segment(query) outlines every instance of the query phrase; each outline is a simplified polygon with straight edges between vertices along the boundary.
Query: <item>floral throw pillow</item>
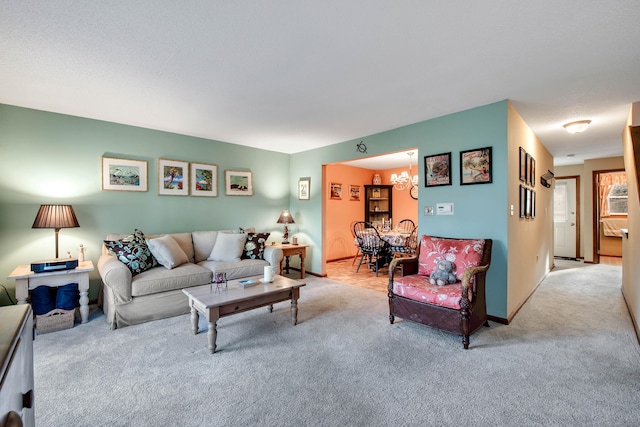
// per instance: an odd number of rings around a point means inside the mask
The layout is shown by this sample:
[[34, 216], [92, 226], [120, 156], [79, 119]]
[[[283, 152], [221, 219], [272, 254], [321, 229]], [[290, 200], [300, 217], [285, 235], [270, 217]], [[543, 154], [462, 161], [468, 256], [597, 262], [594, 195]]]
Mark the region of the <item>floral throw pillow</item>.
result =
[[133, 276], [143, 272], [158, 265], [156, 260], [151, 253], [146, 242], [144, 234], [139, 230], [136, 229], [134, 233], [120, 240], [112, 241], [103, 241], [110, 253], [114, 255], [129, 268]]
[[270, 233], [248, 233], [241, 259], [263, 259], [265, 245]]

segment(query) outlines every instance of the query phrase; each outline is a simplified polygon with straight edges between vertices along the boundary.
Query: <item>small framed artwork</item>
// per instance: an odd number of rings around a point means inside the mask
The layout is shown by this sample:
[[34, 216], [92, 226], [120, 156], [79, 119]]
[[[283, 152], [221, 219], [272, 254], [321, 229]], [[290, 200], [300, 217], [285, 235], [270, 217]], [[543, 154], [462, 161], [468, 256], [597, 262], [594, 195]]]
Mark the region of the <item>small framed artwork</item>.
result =
[[460, 152], [460, 185], [483, 184], [487, 184], [492, 182], [492, 147], [487, 147], [483, 148], [470, 150]]
[[190, 163], [190, 173], [191, 185], [190, 194], [194, 196], [217, 197], [217, 165], [212, 164], [196, 163]]
[[298, 199], [301, 200], [310, 200], [310, 178], [308, 177], [303, 177], [305, 178], [300, 178], [298, 182]]
[[225, 170], [225, 191], [226, 195], [249, 196], [253, 196], [252, 172], [248, 171], [243, 171]]
[[360, 186], [358, 185], [350, 185], [349, 188], [349, 200], [352, 201], [360, 201]]
[[521, 218], [525, 218], [526, 216], [526, 199], [527, 197], [526, 188], [524, 185], [520, 185], [519, 190], [519, 217]]
[[525, 217], [528, 218], [532, 218], [532, 190], [528, 188], [526, 188], [526, 200]]
[[102, 157], [102, 191], [125, 191], [144, 192], [148, 191], [147, 161], [142, 161], [110, 158]]
[[519, 162], [520, 160], [519, 169], [519, 177], [520, 181], [525, 182], [527, 182], [527, 157], [526, 159], [527, 154], [525, 150], [521, 147], [519, 149]]
[[526, 167], [525, 182], [530, 185], [531, 185], [531, 174], [530, 176], [531, 170], [531, 162], [532, 158], [530, 154], [526, 152], [525, 159]]
[[330, 183], [330, 199], [333, 200], [341, 200], [342, 198], [342, 184], [338, 183]]
[[425, 175], [425, 187], [452, 185], [451, 176], [451, 152], [448, 153], [439, 154], [424, 157]]
[[188, 181], [189, 183], [188, 166], [188, 162], [165, 159], [158, 159], [158, 195], [175, 195], [186, 196], [189, 192]]
[[532, 157], [530, 157], [529, 167], [528, 168], [529, 180], [529, 184], [533, 187], [535, 187], [535, 159]]
[[531, 192], [531, 218], [535, 218], [536, 216], [536, 193], [534, 190], [530, 190]]

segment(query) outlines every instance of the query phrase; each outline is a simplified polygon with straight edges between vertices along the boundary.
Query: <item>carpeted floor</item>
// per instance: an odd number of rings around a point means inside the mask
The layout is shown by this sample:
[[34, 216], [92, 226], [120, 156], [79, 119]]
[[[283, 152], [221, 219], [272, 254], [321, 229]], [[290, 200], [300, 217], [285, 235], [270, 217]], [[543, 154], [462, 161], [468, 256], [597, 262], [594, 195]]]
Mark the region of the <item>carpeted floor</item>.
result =
[[214, 356], [208, 353], [205, 333], [191, 334], [188, 315], [110, 331], [100, 312], [94, 311], [88, 324], [36, 337], [34, 347], [37, 426], [223, 426], [256, 425], [289, 426], [387, 426], [432, 425], [512, 426], [563, 425], [640, 425], [640, 349], [620, 292], [620, 268], [603, 265], [582, 266], [578, 268], [562, 267], [550, 274], [509, 326], [494, 324], [471, 336], [471, 349], [464, 352], [459, 338], [399, 319], [390, 326], [385, 293], [308, 276], [299, 304], [299, 325], [291, 325], [288, 303], [277, 304], [272, 314], [264, 308], [220, 319], [218, 330], [218, 351]]

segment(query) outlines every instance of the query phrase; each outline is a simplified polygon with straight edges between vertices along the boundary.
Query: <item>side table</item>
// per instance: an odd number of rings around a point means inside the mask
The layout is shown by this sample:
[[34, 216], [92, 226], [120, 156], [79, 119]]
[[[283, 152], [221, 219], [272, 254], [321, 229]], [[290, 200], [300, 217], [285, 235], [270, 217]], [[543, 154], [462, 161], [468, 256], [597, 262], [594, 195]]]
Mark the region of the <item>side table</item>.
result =
[[26, 304], [30, 291], [41, 285], [52, 287], [62, 286], [71, 283], [78, 283], [81, 321], [83, 323], [87, 323], [89, 315], [89, 300], [88, 296], [89, 286], [89, 273], [95, 269], [91, 260], [79, 263], [77, 268], [69, 270], [62, 270], [39, 273], [34, 273], [29, 265], [18, 266], [7, 278], [15, 280], [16, 286], [16, 297], [19, 304]]
[[[280, 243], [275, 246], [281, 248], [284, 254], [285, 266], [284, 272], [289, 275], [289, 267], [290, 257], [296, 255], [300, 255], [300, 265], [301, 279], [303, 279], [305, 275], [305, 266], [306, 248], [310, 245], [302, 244], [284, 244]], [[282, 271], [282, 265], [281, 268]]]

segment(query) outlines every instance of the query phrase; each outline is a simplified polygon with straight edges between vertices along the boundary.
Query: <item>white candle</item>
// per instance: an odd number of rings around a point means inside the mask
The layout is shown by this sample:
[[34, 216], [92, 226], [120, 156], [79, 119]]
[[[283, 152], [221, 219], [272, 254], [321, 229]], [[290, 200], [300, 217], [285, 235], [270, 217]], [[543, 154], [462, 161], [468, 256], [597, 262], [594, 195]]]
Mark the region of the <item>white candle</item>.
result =
[[270, 282], [272, 279], [272, 270], [271, 266], [265, 266], [264, 269], [264, 282]]

